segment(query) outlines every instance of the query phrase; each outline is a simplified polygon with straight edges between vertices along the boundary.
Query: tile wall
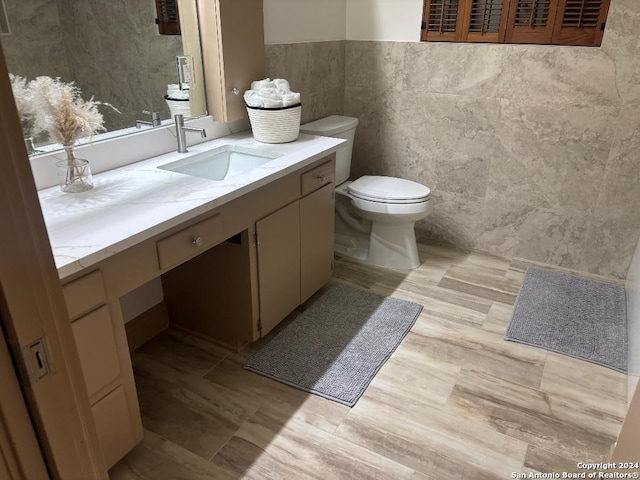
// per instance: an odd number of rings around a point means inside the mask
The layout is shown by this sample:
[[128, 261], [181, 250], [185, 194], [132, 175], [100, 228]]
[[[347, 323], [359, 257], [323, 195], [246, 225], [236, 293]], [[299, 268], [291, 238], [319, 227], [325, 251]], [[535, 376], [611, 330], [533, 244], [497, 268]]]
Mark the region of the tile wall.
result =
[[433, 189], [434, 212], [417, 226], [420, 238], [447, 242], [464, 248], [538, 261], [621, 279], [625, 277], [640, 233], [640, 70], [638, 43], [640, 39], [640, 3], [635, 0], [613, 0], [602, 48], [549, 46], [350, 41], [270, 45], [266, 47], [268, 75], [289, 77], [302, 91], [305, 100], [303, 122], [337, 112], [359, 118], [352, 172], [354, 177], [366, 174], [394, 175], [421, 182]]
[[292, 90], [300, 92], [303, 106], [301, 123], [305, 123], [331, 115], [344, 113], [345, 77], [345, 41], [329, 41], [327, 42], [316, 42], [269, 45], [265, 45], [267, 76], [271, 78], [286, 78], [290, 83]]

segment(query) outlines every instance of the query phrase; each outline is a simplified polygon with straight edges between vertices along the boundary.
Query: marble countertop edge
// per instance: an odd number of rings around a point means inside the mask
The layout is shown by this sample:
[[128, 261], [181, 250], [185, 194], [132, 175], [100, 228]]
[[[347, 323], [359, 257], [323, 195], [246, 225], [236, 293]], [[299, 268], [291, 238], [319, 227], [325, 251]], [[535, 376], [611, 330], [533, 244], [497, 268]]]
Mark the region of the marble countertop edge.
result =
[[242, 132], [189, 148], [189, 154], [195, 154], [228, 144], [233, 144], [280, 153], [281, 157], [227, 180], [215, 181], [159, 169], [160, 166], [185, 157], [185, 155], [172, 152], [102, 173], [94, 176], [95, 189], [81, 194], [65, 194], [56, 186], [38, 192], [60, 280], [64, 279], [168, 230], [208, 212], [337, 151], [344, 140], [334, 138], [303, 135], [296, 141], [286, 144], [263, 144], [255, 141], [249, 132]]

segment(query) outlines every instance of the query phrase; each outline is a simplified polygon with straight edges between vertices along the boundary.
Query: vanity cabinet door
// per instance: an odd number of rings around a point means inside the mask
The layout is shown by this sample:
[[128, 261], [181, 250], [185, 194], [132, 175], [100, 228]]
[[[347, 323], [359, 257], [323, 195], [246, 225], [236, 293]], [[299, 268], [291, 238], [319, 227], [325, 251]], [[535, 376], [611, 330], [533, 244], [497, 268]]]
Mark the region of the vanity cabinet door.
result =
[[260, 317], [262, 323], [262, 336], [264, 336], [300, 304], [300, 208], [299, 201], [297, 201], [256, 222], [258, 266]]
[[304, 302], [329, 281], [332, 274], [333, 264], [334, 236], [334, 184], [330, 183], [300, 200], [301, 274], [301, 294], [300, 303]]

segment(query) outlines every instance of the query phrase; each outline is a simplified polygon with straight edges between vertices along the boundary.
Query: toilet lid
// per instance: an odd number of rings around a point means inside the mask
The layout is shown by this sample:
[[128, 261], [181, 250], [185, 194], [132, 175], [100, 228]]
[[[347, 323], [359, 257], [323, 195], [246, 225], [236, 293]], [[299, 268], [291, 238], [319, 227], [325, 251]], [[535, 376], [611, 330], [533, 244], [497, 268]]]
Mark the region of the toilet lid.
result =
[[424, 185], [408, 180], [394, 177], [380, 176], [363, 176], [348, 185], [348, 190], [349, 194], [362, 199], [384, 203], [417, 203], [427, 201], [430, 196], [430, 189]]

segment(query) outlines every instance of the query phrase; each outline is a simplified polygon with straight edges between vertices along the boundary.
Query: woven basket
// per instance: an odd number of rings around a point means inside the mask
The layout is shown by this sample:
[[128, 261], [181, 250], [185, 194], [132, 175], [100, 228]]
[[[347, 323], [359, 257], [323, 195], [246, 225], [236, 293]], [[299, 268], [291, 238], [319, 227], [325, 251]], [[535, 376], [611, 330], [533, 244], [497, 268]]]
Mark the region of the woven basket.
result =
[[266, 143], [285, 143], [294, 141], [298, 138], [300, 125], [301, 113], [301, 104], [274, 109], [251, 107], [247, 106], [248, 113], [254, 138], [259, 142]]
[[190, 102], [189, 99], [171, 99], [167, 96], [164, 96], [165, 100], [170, 110], [172, 120], [176, 114], [181, 114], [187, 117], [191, 116]]

